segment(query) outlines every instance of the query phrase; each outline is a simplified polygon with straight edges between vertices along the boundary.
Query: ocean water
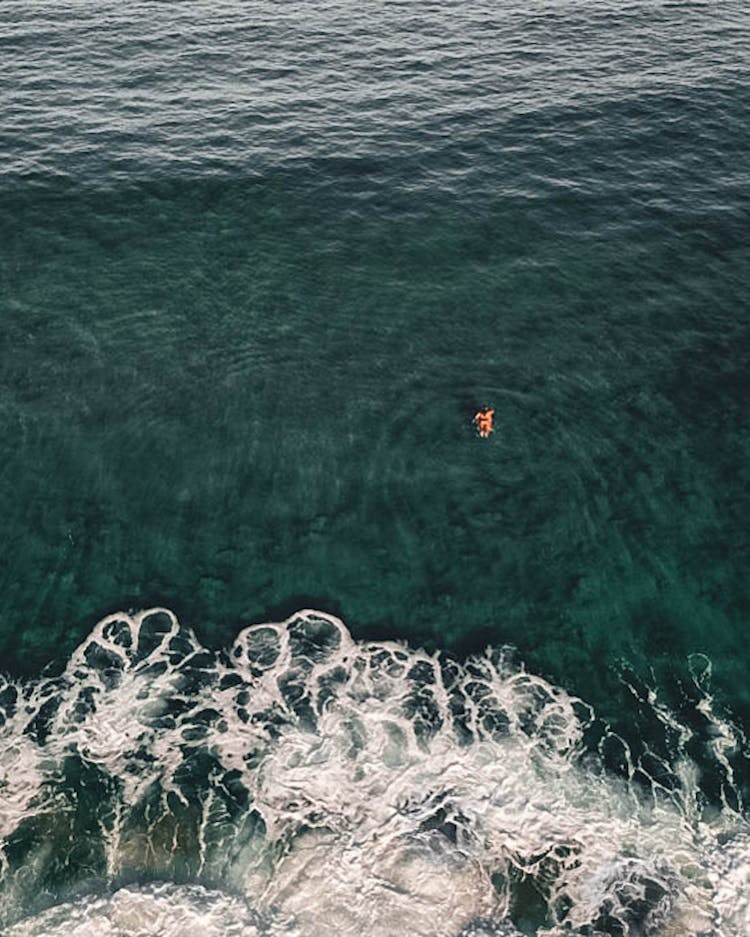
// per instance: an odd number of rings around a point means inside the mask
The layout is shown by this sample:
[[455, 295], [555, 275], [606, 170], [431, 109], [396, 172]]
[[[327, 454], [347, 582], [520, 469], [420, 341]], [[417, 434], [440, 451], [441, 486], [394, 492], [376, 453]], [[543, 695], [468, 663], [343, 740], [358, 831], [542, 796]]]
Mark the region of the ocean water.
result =
[[[0, 781], [0, 931], [20, 935], [228, 935], [741, 937], [750, 932], [750, 644], [750, 242], [750, 14], [742, 3], [582, 0], [280, 3], [0, 1]], [[471, 420], [479, 406], [495, 407], [495, 433], [480, 440]]]

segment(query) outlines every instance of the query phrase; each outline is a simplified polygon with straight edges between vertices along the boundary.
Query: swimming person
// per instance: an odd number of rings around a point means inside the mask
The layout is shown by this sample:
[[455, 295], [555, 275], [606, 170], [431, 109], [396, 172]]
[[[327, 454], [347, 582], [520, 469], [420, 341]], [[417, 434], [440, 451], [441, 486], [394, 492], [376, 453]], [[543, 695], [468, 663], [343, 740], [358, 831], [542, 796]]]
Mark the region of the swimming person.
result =
[[480, 437], [487, 438], [494, 429], [493, 424], [494, 409], [488, 408], [482, 408], [474, 416], [473, 421], [476, 425]]

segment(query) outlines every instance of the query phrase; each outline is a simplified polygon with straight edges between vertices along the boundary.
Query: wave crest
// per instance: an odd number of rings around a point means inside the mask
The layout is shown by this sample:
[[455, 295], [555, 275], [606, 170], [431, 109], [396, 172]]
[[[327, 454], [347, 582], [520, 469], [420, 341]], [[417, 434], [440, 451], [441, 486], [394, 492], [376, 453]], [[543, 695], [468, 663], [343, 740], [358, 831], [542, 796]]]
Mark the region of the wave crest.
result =
[[[107, 921], [127, 891], [153, 903], [154, 895], [131, 887], [150, 878], [224, 889], [274, 932], [307, 935], [323, 933], [448, 937], [513, 933], [659, 935], [741, 935], [750, 924], [750, 852], [746, 820], [727, 803], [707, 814], [695, 793], [695, 768], [681, 749], [669, 769], [682, 780], [677, 789], [640, 785], [607, 773], [583, 748], [592, 713], [584, 703], [520, 667], [506, 648], [461, 662], [387, 642], [357, 643], [339, 619], [308, 609], [285, 621], [246, 627], [227, 652], [211, 653], [165, 608], [135, 615], [110, 615], [73, 654], [60, 678], [0, 686], [0, 885], [5, 926], [44, 903], [87, 889], [101, 894], [90, 899]], [[258, 924], [249, 919], [235, 932], [250, 935]], [[716, 719], [726, 741], [729, 725]]]

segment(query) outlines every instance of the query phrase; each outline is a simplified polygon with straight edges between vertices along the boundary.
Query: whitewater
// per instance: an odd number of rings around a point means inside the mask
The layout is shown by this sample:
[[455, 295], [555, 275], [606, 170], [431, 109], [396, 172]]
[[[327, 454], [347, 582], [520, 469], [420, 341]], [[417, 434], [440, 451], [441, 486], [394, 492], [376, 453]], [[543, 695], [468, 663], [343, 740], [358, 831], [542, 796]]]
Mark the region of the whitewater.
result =
[[166, 608], [105, 617], [72, 655], [63, 673], [24, 683], [5, 679], [0, 687], [0, 923], [8, 937], [114, 935], [351, 935], [423, 937], [536, 934], [545, 937], [579, 934], [743, 937], [750, 929], [750, 831], [733, 778], [730, 755], [746, 743], [732, 723], [713, 708], [705, 659], [693, 666], [716, 768], [722, 772], [721, 802], [710, 804], [700, 790], [700, 769], [687, 753], [691, 736], [651, 691], [649, 703], [675, 739], [674, 761], [650, 773], [606, 727], [598, 746], [621, 744], [628, 768], [620, 777], [607, 770], [588, 737], [596, 716], [584, 702], [525, 670], [506, 647], [461, 662], [391, 642], [357, 642], [333, 616], [305, 609], [283, 622], [254, 625], [242, 631], [228, 650], [210, 651]]

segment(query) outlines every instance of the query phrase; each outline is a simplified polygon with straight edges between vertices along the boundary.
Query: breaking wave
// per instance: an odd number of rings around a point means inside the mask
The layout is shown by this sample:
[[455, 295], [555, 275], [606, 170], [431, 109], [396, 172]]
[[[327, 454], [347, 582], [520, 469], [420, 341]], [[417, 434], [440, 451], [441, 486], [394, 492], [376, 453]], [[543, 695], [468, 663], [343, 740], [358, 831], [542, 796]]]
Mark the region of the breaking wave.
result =
[[587, 739], [595, 718], [584, 702], [522, 669], [508, 649], [491, 649], [462, 663], [392, 643], [357, 643], [339, 619], [306, 609], [283, 623], [255, 625], [242, 631], [229, 651], [210, 652], [166, 609], [104, 618], [72, 656], [61, 676], [23, 683], [0, 679], [0, 925], [10, 937], [110, 935], [351, 935], [421, 937], [615, 935], [626, 937], [741, 937], [750, 931], [750, 829], [733, 779], [731, 754], [745, 743], [731, 723], [715, 714], [707, 687], [707, 661], [696, 677], [722, 794], [712, 805], [701, 795], [699, 766], [686, 754], [692, 730], [679, 724], [652, 692], [648, 704], [676, 740], [672, 760], [636, 759], [614, 733], [603, 729], [598, 747], [621, 745], [627, 770], [615, 776]]

